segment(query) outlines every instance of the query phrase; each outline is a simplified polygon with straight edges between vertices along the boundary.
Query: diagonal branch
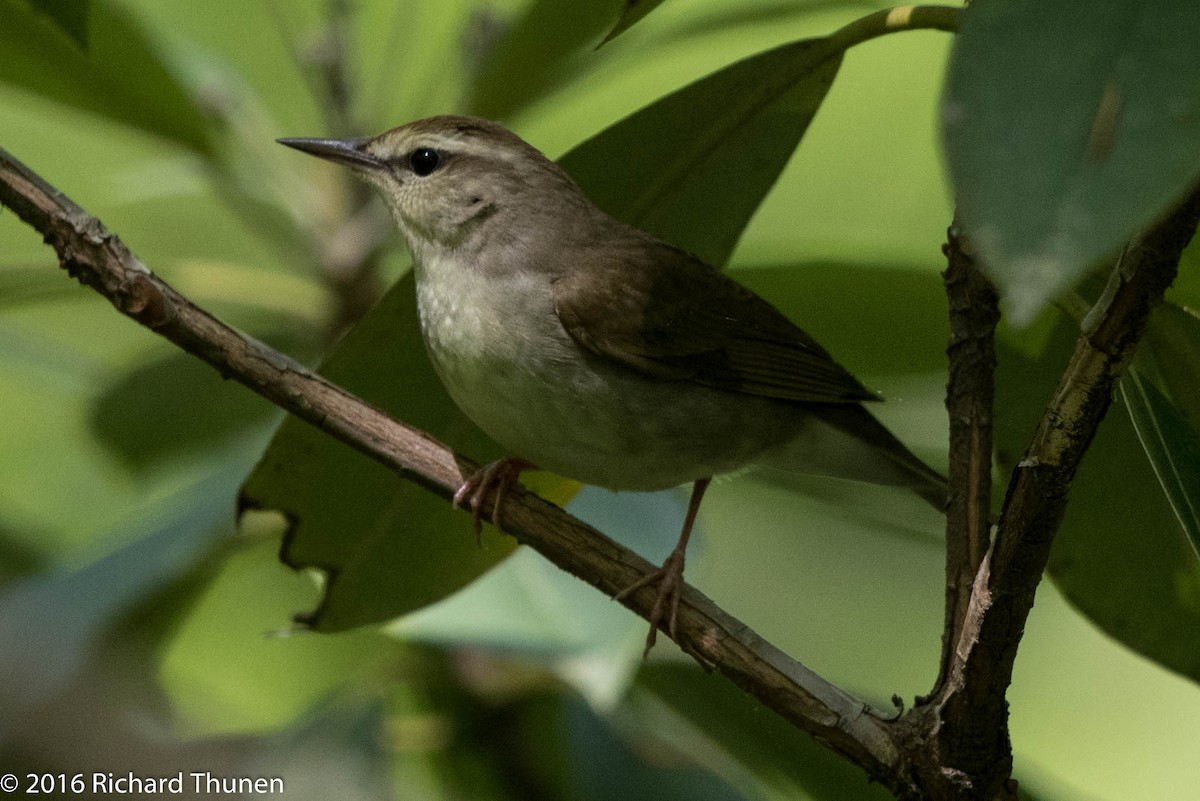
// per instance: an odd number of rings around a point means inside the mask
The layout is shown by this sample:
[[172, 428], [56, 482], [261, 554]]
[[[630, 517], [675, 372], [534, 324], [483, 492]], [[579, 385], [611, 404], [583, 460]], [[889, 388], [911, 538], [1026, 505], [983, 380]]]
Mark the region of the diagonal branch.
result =
[[[69, 274], [109, 299], [119, 311], [282, 408], [447, 500], [477, 467], [426, 434], [397, 421], [312, 372], [294, 360], [233, 329], [189, 301], [148, 270], [113, 233], [5, 151], [0, 148], [0, 201], [46, 238]], [[693, 588], [684, 587], [677, 619], [680, 646], [704, 665], [711, 666], [798, 727], [863, 768], [877, 781], [894, 788], [902, 759], [887, 722], [860, 701], [781, 652]], [[511, 494], [503, 510], [503, 530], [559, 566], [611, 596], [654, 568], [646, 561], [541, 498], [525, 492]], [[622, 604], [646, 618], [656, 598], [653, 588], [646, 588], [622, 599]]]

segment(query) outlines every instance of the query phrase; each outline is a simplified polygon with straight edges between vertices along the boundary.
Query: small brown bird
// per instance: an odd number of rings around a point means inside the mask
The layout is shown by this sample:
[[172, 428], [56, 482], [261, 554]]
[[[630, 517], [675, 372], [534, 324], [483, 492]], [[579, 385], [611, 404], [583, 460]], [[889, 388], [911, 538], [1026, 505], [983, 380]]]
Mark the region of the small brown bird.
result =
[[662, 623], [673, 637], [687, 542], [709, 478], [754, 464], [908, 488], [941, 510], [946, 498], [946, 480], [911, 453], [860, 404], [877, 399], [814, 340], [765, 300], [705, 262], [600, 211], [561, 168], [498, 123], [476, 118], [441, 116], [416, 121], [365, 140], [280, 139], [284, 145], [348, 165], [380, 190], [408, 243], [414, 260], [420, 320], [428, 353], [448, 392], [465, 414], [516, 457], [494, 463], [466, 481], [455, 497], [478, 517], [487, 494], [495, 487], [494, 520], [499, 520], [504, 487], [521, 471], [535, 466], [611, 490], [659, 490], [691, 482], [693, 491], [679, 542], [661, 568], [620, 593], [658, 583], [646, 650]]

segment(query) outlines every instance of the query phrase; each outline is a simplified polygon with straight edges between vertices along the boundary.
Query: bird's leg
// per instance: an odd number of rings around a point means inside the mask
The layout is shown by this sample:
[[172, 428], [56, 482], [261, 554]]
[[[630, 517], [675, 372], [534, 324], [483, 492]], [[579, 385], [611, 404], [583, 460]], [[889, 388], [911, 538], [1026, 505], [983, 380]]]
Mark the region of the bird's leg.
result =
[[647, 657], [656, 640], [657, 632], [665, 616], [668, 634], [676, 640], [676, 621], [680, 595], [684, 583], [683, 578], [686, 548], [702, 498], [711, 478], [698, 479], [694, 484], [681, 534], [678, 542], [661, 567], [643, 577], [613, 597], [617, 600], [621, 600], [641, 588], [654, 583], [658, 583], [658, 593], [648, 618], [650, 627], [643, 656]]
[[521, 472], [532, 469], [537, 469], [537, 465], [522, 458], [504, 458], [490, 463], [477, 471], [467, 478], [454, 494], [452, 501], [454, 505], [471, 511], [474, 531], [476, 536], [477, 544], [481, 544], [482, 528], [482, 509], [488, 493], [494, 489], [495, 497], [490, 520], [498, 526], [500, 522], [500, 511], [504, 500], [511, 486], [518, 481]]

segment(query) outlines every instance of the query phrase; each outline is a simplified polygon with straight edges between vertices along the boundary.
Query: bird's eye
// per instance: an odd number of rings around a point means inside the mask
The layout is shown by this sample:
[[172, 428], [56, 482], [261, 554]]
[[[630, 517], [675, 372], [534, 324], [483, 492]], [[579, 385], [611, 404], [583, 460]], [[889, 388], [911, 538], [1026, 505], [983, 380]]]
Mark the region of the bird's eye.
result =
[[438, 151], [431, 148], [423, 147], [415, 150], [409, 155], [409, 164], [414, 173], [419, 176], [427, 176], [436, 170], [441, 162], [441, 157]]

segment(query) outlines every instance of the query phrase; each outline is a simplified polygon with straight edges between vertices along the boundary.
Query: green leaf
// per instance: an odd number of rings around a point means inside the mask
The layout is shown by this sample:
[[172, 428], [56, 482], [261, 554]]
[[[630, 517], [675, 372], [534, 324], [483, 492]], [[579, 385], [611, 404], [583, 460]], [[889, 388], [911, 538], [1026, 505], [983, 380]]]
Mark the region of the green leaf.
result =
[[57, 272], [44, 266], [0, 266], [0, 309], [5, 311], [25, 305], [40, 302], [58, 300], [78, 295], [78, 288], [63, 280]]
[[88, 44], [88, 23], [90, 0], [30, 0], [30, 4], [36, 9], [48, 17], [82, 49], [86, 49]]
[[333, 638], [287, 632], [285, 622], [295, 609], [312, 602], [316, 591], [310, 578], [285, 569], [278, 562], [278, 546], [267, 533], [277, 531], [277, 522], [268, 516], [244, 521], [238, 549], [223, 560], [218, 571], [169, 638], [156, 651], [156, 675], [172, 703], [172, 711], [186, 722], [191, 736], [224, 732], [273, 731], [309, 713], [348, 681], [353, 684], [398, 656], [399, 647], [388, 648], [372, 630], [364, 629]]
[[570, 58], [597, 42], [614, 17], [617, 0], [535, 0], [522, 15], [505, 33], [495, 49], [485, 60], [473, 82], [466, 106], [474, 113], [489, 118], [504, 118], [575, 76], [583, 66], [580, 60]]
[[872, 264], [798, 263], [785, 265], [738, 268], [733, 272], [738, 281], [760, 294], [821, 343], [839, 361], [857, 375], [878, 375], [944, 371], [946, 367], [945, 347], [948, 336], [945, 293], [940, 282], [932, 272]]
[[567, 774], [571, 780], [571, 795], [598, 801], [622, 801], [633, 798], [650, 798], [665, 801], [740, 801], [747, 797], [716, 772], [706, 758], [711, 754], [679, 748], [679, 742], [663, 736], [665, 732], [647, 727], [636, 729], [602, 718], [592, 708], [575, 699], [564, 699], [561, 722]]
[[0, 0], [0, 80], [53, 100], [165, 138], [201, 153], [211, 153], [207, 122], [154, 43], [124, 7], [111, 2], [92, 1], [89, 11], [89, 48], [85, 52], [59, 25], [31, 9], [24, 0]]
[[1139, 349], [1135, 366], [1144, 371], [1150, 371], [1159, 387], [1165, 391], [1173, 404], [1194, 429], [1200, 429], [1200, 321], [1193, 312], [1170, 303], [1164, 303], [1155, 309], [1150, 319], [1144, 340]]
[[559, 163], [580, 183], [599, 207], [620, 219], [659, 236], [713, 264], [724, 265], [744, 229], [791, 156], [833, 82], [841, 62], [841, 54], [823, 38], [791, 43], [739, 61], [659, 100], [601, 132], [565, 155]]
[[1139, 436], [1180, 523], [1196, 550], [1200, 554], [1200, 435], [1196, 434], [1200, 426], [1200, 320], [1187, 310], [1165, 302], [1153, 312], [1144, 341], [1128, 374], [1122, 381], [1121, 389]]
[[[276, 408], [234, 382], [225, 380], [209, 366], [186, 353], [170, 352], [160, 358], [139, 362], [133, 369], [117, 378], [92, 404], [90, 425], [97, 438], [135, 472], [148, 476], [169, 460], [192, 459], [201, 451], [223, 445], [255, 430], [262, 430], [279, 413]], [[262, 337], [281, 350], [302, 359], [315, 348], [310, 338], [298, 327]]]
[[[720, 677], [700, 671], [692, 665], [650, 665], [638, 675], [638, 692], [631, 697], [628, 723], [643, 737], [662, 737], [675, 728], [678, 732], [673, 742], [704, 744], [704, 764], [738, 788], [743, 798], [884, 799], [891, 797], [883, 787], [865, 783], [860, 769], [842, 759], [775, 714], [767, 713], [759, 702]], [[849, 795], [848, 788], [857, 788]]]
[[1180, 258], [1178, 274], [1174, 283], [1168, 289], [1166, 295], [1167, 300], [1194, 310], [1200, 309], [1200, 237], [1193, 237], [1192, 241], [1184, 250]]
[[[729, 32], [740, 28], [750, 29], [762, 26], [795, 26], [799, 20], [815, 16], [828, 19], [831, 13], [843, 12], [847, 14], [864, 13], [890, 6], [885, 0], [794, 0], [757, 0], [750, 4], [727, 4], [706, 8], [705, 13], [696, 14], [673, 21], [669, 36], [682, 38]], [[610, 35], [610, 39], [621, 33], [623, 29]], [[657, 0], [652, 5], [657, 6], [663, 0]], [[653, 8], [648, 8], [643, 15]]]
[[1134, 368], [1121, 381], [1121, 393], [1136, 431], [1176, 517], [1195, 550], [1200, 554], [1200, 436], [1159, 389]]
[[[511, 539], [489, 537], [477, 548], [467, 514], [299, 420], [288, 417], [242, 488], [243, 505], [281, 510], [294, 524], [284, 541], [281, 559], [294, 568], [319, 567], [328, 575], [320, 607], [301, 619], [321, 631], [335, 631], [395, 617], [439, 600], [470, 582], [509, 554], [516, 545]], [[345, 337], [321, 370], [323, 375], [375, 405], [481, 461], [503, 456], [497, 446], [466, 421], [447, 395], [425, 355], [416, 316], [412, 273], [398, 283]]]
[[[1049, 573], [1069, 602], [1116, 640], [1169, 669], [1200, 681], [1200, 566], [1138, 438], [1122, 400], [1118, 397], [1102, 424], [1074, 480], [1065, 516], [1051, 555]], [[1005, 336], [997, 341], [996, 443], [998, 459], [1006, 474], [1022, 457], [1039, 418], [1075, 345], [1077, 327], [1061, 320], [1040, 355], [1030, 355], [1011, 345]]]
[[1035, 0], [980, 0], [967, 7], [951, 59], [943, 101], [943, 128], [949, 168], [963, 224], [991, 274], [1003, 290], [1011, 320], [1028, 324], [1049, 301], [1074, 284], [1094, 262], [1115, 255], [1125, 241], [1172, 207], [1200, 178], [1200, 59], [1195, 58], [1200, 35], [1200, 4], [1170, 0], [1073, 0], [1051, 4]]
[[624, 0], [620, 16], [616, 23], [605, 37], [604, 44], [610, 41], [626, 31], [660, 5], [665, 0]]
[[[233, 472], [204, 479], [155, 508], [140, 510], [137, 516], [123, 522], [116, 532], [131, 543], [77, 570], [58, 570], [16, 581], [0, 592], [0, 636], [6, 644], [0, 655], [0, 696], [6, 710], [5, 724], [20, 720], [20, 712], [43, 702], [72, 681], [84, 667], [92, 649], [123, 622], [122, 618], [161, 592], [193, 583], [197, 573], [212, 568], [219, 544], [233, 533], [230, 476]], [[145, 615], [176, 612], [158, 604], [156, 609], [143, 609]]]

